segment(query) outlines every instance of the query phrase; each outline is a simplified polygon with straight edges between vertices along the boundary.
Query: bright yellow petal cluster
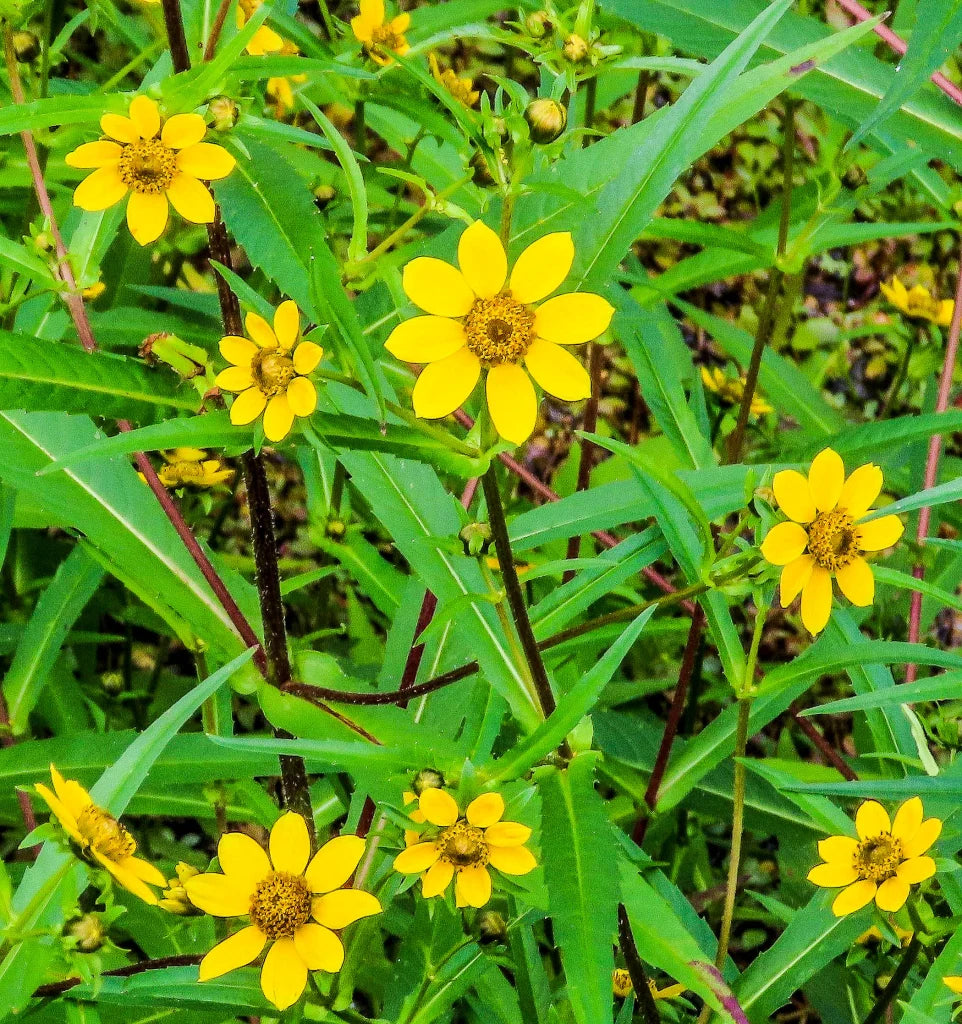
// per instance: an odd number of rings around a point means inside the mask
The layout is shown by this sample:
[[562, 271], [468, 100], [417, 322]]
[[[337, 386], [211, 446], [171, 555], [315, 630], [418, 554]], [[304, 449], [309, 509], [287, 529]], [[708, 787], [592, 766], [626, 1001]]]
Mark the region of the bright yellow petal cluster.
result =
[[163, 485], [168, 488], [178, 488], [188, 486], [198, 488], [210, 488], [229, 481], [234, 477], [234, 470], [225, 465], [220, 458], [208, 458], [205, 450], [191, 447], [182, 447], [161, 453], [166, 463], [158, 470], [158, 477]]
[[534, 431], [539, 402], [530, 377], [548, 393], [564, 401], [579, 401], [590, 396], [590, 377], [579, 361], [562, 346], [583, 344], [598, 337], [608, 328], [614, 309], [603, 297], [590, 293], [568, 293], [538, 304], [560, 286], [569, 273], [574, 257], [573, 239], [567, 231], [546, 235], [523, 250], [508, 278], [507, 256], [498, 235], [479, 220], [462, 232], [458, 249], [459, 270], [438, 258], [418, 257], [404, 267], [403, 288], [413, 303], [429, 315], [414, 317], [396, 326], [385, 344], [389, 351], [403, 361], [426, 364], [414, 387], [413, 402], [416, 415], [429, 419], [447, 416], [464, 403], [474, 390], [483, 368], [487, 368], [486, 393], [488, 410], [499, 435], [513, 444], [522, 444]]
[[898, 309], [910, 317], [930, 321], [940, 326], [949, 326], [952, 320], [955, 303], [951, 300], [938, 300], [926, 289], [918, 284], [908, 290], [896, 275], [889, 284], [882, 283], [880, 287], [886, 298]]
[[[744, 392], [746, 378], [742, 376], [736, 378], [728, 377], [720, 367], [709, 367], [701, 366], [701, 375], [704, 386], [719, 397], [722, 402], [729, 406], [736, 407], [740, 406]], [[752, 397], [750, 408], [751, 414], [757, 417], [769, 414], [774, 411], [772, 406], [755, 392]]]
[[471, 108], [478, 102], [480, 94], [474, 87], [473, 79], [467, 78], [459, 78], [452, 69], [441, 69], [435, 54], [433, 52], [429, 54], [429, 64], [433, 77], [440, 84], [456, 99], [466, 107]]
[[410, 24], [410, 15], [405, 12], [387, 22], [383, 0], [360, 0], [360, 13], [351, 20], [351, 27], [355, 37], [361, 44], [370, 57], [381, 66], [389, 66], [393, 61], [392, 53], [403, 57], [409, 52], [410, 48], [404, 35]]
[[245, 325], [249, 338], [225, 335], [220, 342], [220, 353], [233, 365], [216, 376], [216, 385], [223, 390], [239, 393], [230, 407], [230, 421], [236, 425], [249, 424], [264, 412], [264, 434], [272, 442], [281, 441], [291, 430], [295, 416], [309, 417], [318, 405], [315, 385], [306, 376], [315, 370], [323, 355], [323, 349], [312, 341], [299, 341], [300, 319], [296, 304], [289, 299], [276, 308], [272, 327], [264, 318], [253, 312], [246, 314]]
[[532, 831], [521, 823], [502, 821], [506, 805], [498, 793], [484, 793], [469, 804], [463, 817], [453, 797], [442, 789], [428, 788], [420, 794], [418, 808], [409, 815], [414, 823], [435, 826], [422, 832], [411, 830], [405, 833], [406, 849], [395, 858], [394, 869], [403, 874], [422, 874], [422, 895], [427, 898], [443, 894], [454, 877], [456, 906], [482, 907], [490, 900], [492, 884], [488, 868], [492, 867], [507, 875], [525, 875], [537, 867], [534, 855], [523, 845], [530, 837]]
[[908, 898], [910, 887], [934, 875], [936, 868], [934, 860], [925, 854], [941, 833], [943, 822], [936, 818], [923, 819], [923, 806], [920, 798], [913, 797], [900, 806], [893, 823], [883, 807], [877, 801], [867, 801], [858, 808], [855, 821], [858, 840], [847, 836], [833, 836], [818, 843], [819, 854], [825, 862], [813, 868], [807, 879], [818, 886], [832, 888], [845, 886], [833, 903], [833, 912], [840, 917], [855, 912], [874, 900], [880, 911], [895, 912], [902, 908]]
[[235, 166], [234, 157], [220, 146], [202, 141], [207, 131], [204, 119], [196, 113], [176, 114], [162, 123], [158, 105], [147, 96], [139, 95], [130, 102], [129, 117], [108, 113], [101, 118], [101, 130], [108, 138], [81, 145], [66, 156], [65, 161], [71, 168], [96, 168], [75, 190], [73, 204], [87, 211], [99, 211], [114, 205], [128, 195], [127, 222], [132, 235], [139, 244], [145, 245], [159, 238], [167, 225], [170, 205], [186, 220], [195, 223], [212, 223], [215, 215], [214, 200], [204, 182], [228, 176]]
[[254, 962], [270, 944], [261, 972], [261, 986], [266, 997], [281, 1011], [292, 1005], [301, 995], [308, 981], [308, 971], [338, 972], [344, 960], [344, 947], [335, 931], [381, 911], [381, 904], [373, 894], [343, 887], [355, 870], [364, 851], [365, 840], [355, 835], [343, 835], [330, 840], [312, 857], [308, 827], [302, 816], [288, 811], [271, 828], [268, 853], [246, 833], [227, 833], [220, 838], [217, 857], [223, 873], [206, 873], [187, 878], [183, 885], [191, 902], [206, 913], [220, 917], [248, 917], [251, 923], [215, 946], [200, 963], [200, 982], [212, 979]]
[[772, 484], [779, 507], [792, 521], [777, 524], [766, 536], [760, 550], [767, 561], [783, 568], [780, 581], [781, 606], [786, 608], [801, 593], [801, 621], [814, 636], [827, 625], [831, 612], [833, 575], [843, 595], [857, 606], [868, 606], [874, 601], [874, 577], [862, 554], [887, 549], [900, 538], [905, 527], [895, 514], [862, 523], [881, 490], [883, 479], [878, 465], [864, 464], [846, 479], [842, 458], [828, 447], [815, 458], [806, 477], [793, 469], [777, 473]]
[[36, 784], [36, 791], [46, 803], [70, 838], [80, 847], [83, 853], [108, 871], [119, 884], [148, 904], [155, 905], [159, 901], [149, 885], [163, 887], [167, 883], [164, 875], [153, 865], [135, 856], [136, 843], [127, 830], [108, 812], [93, 803], [89, 794], [78, 782], [64, 779], [55, 766], [50, 765], [54, 793], [44, 784]]

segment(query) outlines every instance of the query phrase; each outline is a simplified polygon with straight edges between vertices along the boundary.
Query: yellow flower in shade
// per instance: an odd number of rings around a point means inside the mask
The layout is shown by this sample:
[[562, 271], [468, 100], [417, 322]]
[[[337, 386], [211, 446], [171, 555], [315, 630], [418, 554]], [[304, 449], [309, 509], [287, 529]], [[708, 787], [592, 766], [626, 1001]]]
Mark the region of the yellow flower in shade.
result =
[[[633, 984], [628, 970], [624, 968], [615, 968], [612, 975], [612, 990], [614, 995], [621, 998], [625, 998], [633, 992]], [[676, 984], [668, 986], [664, 989], [659, 989], [654, 980], [648, 979], [647, 986], [654, 1000], [667, 1000], [675, 998], [685, 991], [684, 985]]]
[[[158, 476], [162, 484], [168, 488], [178, 488], [186, 486], [201, 488], [213, 487], [221, 483], [229, 481], [234, 477], [234, 471], [228, 467], [218, 458], [207, 458], [207, 453], [201, 449], [189, 447], [181, 447], [161, 454], [167, 463], [158, 470]], [[138, 474], [143, 479], [143, 474]]]
[[[701, 366], [701, 375], [704, 386], [716, 395], [726, 405], [733, 407], [739, 407], [743, 397], [746, 380], [744, 376], [735, 378], [727, 376], [719, 366], [710, 368]], [[752, 397], [750, 408], [751, 414], [757, 417], [773, 413], [773, 407], [756, 393]]]
[[430, 788], [421, 792], [418, 808], [409, 815], [413, 822], [435, 827], [422, 832], [411, 830], [405, 833], [406, 848], [394, 860], [394, 869], [403, 874], [422, 874], [422, 895], [427, 898], [443, 894], [454, 876], [456, 906], [482, 907], [490, 900], [492, 886], [489, 866], [507, 875], [525, 875], [537, 866], [533, 854], [523, 845], [531, 835], [531, 829], [519, 823], [501, 821], [505, 808], [504, 799], [497, 793], [482, 794], [469, 804], [463, 818], [453, 797], [442, 789]]
[[360, 13], [351, 20], [351, 27], [355, 37], [372, 59], [381, 66], [389, 66], [393, 60], [392, 54], [403, 56], [408, 53], [410, 48], [404, 35], [410, 23], [410, 14], [401, 13], [390, 21], [386, 20], [385, 8], [383, 0], [360, 0]]
[[239, 426], [250, 423], [264, 412], [264, 432], [269, 441], [278, 442], [290, 432], [295, 416], [309, 417], [317, 406], [316, 386], [306, 377], [318, 366], [324, 350], [314, 342], [299, 340], [299, 312], [294, 302], [288, 299], [276, 308], [272, 327], [254, 311], [247, 314], [244, 324], [251, 339], [234, 336], [223, 337], [220, 342], [220, 353], [233, 365], [216, 376], [216, 384], [221, 389], [239, 393], [230, 407], [231, 422]]
[[[261, 25], [256, 31], [246, 46], [246, 51], [252, 55], [259, 56], [280, 51], [284, 46], [284, 40], [277, 32], [265, 25]], [[236, 24], [238, 29], [242, 29], [262, 4], [262, 0], [238, 0], [238, 5], [236, 11]]]
[[534, 307], [560, 286], [571, 269], [575, 250], [569, 232], [551, 233], [532, 243], [522, 252], [508, 278], [507, 256], [498, 235], [479, 220], [462, 232], [458, 249], [459, 270], [439, 259], [419, 256], [404, 267], [403, 286], [408, 298], [428, 315], [411, 318], [394, 328], [385, 345], [392, 354], [405, 361], [428, 364], [419, 376], [412, 395], [416, 415], [431, 419], [449, 415], [467, 400], [478, 382], [482, 368], [487, 368], [486, 393], [488, 410], [499, 435], [516, 445], [524, 442], [534, 430], [539, 403], [529, 375], [548, 393], [565, 401], [579, 401], [590, 396], [590, 377], [582, 365], [565, 347], [592, 341], [608, 328], [614, 309], [603, 297], [588, 292], [559, 295]]
[[881, 283], [880, 287], [886, 298], [897, 308], [909, 317], [928, 320], [940, 326], [949, 326], [952, 320], [955, 303], [951, 300], [938, 300], [926, 289], [918, 284], [908, 290], [896, 275], [889, 284]]
[[[884, 937], [878, 926], [874, 925], [858, 936], [856, 943], [862, 945], [866, 945], [882, 942]], [[914, 930], [903, 928], [893, 921], [890, 926], [901, 946], [905, 946], [910, 942], [914, 935]]]
[[948, 986], [953, 993], [962, 994], [962, 977], [956, 976], [948, 976], [943, 978], [944, 984]]
[[883, 807], [877, 801], [867, 801], [858, 808], [855, 821], [858, 839], [845, 836], [833, 836], [818, 843], [818, 850], [825, 863], [813, 867], [807, 879], [816, 885], [829, 888], [844, 887], [832, 905], [833, 913], [839, 917], [855, 912], [874, 900], [880, 910], [890, 912], [900, 911], [908, 898], [910, 887], [934, 875], [937, 866], [932, 858], [924, 855], [941, 833], [942, 821], [936, 818], [923, 819], [923, 806], [920, 798], [913, 797], [900, 806], [893, 823]]
[[65, 831], [86, 856], [108, 871], [119, 884], [148, 904], [157, 904], [158, 899], [148, 885], [163, 887], [167, 883], [164, 875], [150, 863], [134, 856], [136, 844], [129, 832], [108, 812], [93, 803], [89, 794], [78, 782], [64, 779], [55, 766], [50, 765], [54, 793], [44, 784], [36, 784], [36, 791], [47, 804]]
[[452, 69], [441, 69], [435, 54], [433, 52], [429, 54], [429, 63], [432, 74], [436, 81], [440, 84], [456, 99], [466, 107], [471, 108], [477, 103], [480, 96], [479, 92], [473, 88], [473, 80], [469, 78], [459, 78]]
[[767, 561], [783, 568], [780, 581], [781, 606], [786, 607], [801, 593], [801, 614], [804, 625], [814, 636], [828, 623], [832, 601], [832, 578], [833, 574], [843, 595], [857, 606], [869, 606], [874, 598], [874, 577], [862, 554], [891, 547], [903, 533], [904, 526], [895, 514], [861, 523], [881, 490], [883, 481], [880, 467], [869, 463], [855, 470], [846, 480], [842, 458], [828, 447], [815, 458], [806, 477], [794, 470], [781, 471], [774, 476], [773, 490], [780, 509], [793, 521], [776, 524], [766, 536], [760, 550]]
[[271, 944], [261, 970], [261, 986], [266, 997], [281, 1011], [295, 1003], [307, 985], [308, 971], [338, 972], [344, 960], [344, 948], [336, 932], [361, 918], [381, 912], [381, 904], [373, 894], [343, 887], [355, 870], [364, 851], [365, 841], [356, 835], [343, 835], [330, 840], [311, 858], [309, 833], [304, 818], [292, 811], [282, 815], [270, 830], [269, 855], [250, 835], [229, 832], [220, 838], [217, 855], [223, 874], [207, 873], [187, 878], [183, 885], [191, 902], [206, 913], [220, 917], [248, 917], [251, 923], [212, 948], [200, 963], [200, 982], [213, 979], [253, 962]]
[[138, 95], [130, 102], [129, 117], [108, 113], [101, 118], [101, 130], [108, 138], [81, 145], [66, 156], [65, 161], [71, 168], [96, 168], [75, 190], [73, 204], [87, 211], [103, 210], [121, 201], [128, 193], [127, 222], [132, 235], [139, 244], [145, 245], [157, 239], [165, 229], [169, 214], [168, 202], [185, 220], [199, 224], [213, 222], [215, 213], [214, 199], [203, 182], [223, 178], [234, 169], [235, 158], [220, 146], [202, 141], [207, 131], [204, 119], [197, 113], [176, 114], [162, 123], [157, 104], [147, 96]]

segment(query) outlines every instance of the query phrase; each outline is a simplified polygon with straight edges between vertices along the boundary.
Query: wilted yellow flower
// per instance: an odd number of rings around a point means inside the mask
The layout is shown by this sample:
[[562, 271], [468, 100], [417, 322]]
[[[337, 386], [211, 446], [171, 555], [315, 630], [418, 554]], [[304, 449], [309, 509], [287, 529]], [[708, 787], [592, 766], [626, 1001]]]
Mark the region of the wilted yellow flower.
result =
[[[624, 968], [614, 968], [612, 976], [612, 990], [614, 995], [621, 998], [625, 998], [633, 992], [633, 984], [628, 970]], [[685, 991], [684, 985], [676, 984], [668, 986], [664, 989], [659, 989], [653, 979], [648, 979], [647, 986], [653, 998], [657, 1000], [666, 1000], [675, 998]]]
[[432, 74], [436, 81], [444, 87], [451, 95], [465, 106], [469, 108], [473, 107], [478, 101], [480, 93], [473, 88], [474, 84], [472, 78], [459, 78], [452, 69], [441, 69], [435, 54], [433, 52], [429, 54], [429, 63]]
[[335, 931], [382, 910], [377, 897], [361, 890], [341, 888], [358, 866], [366, 841], [355, 835], [343, 835], [330, 840], [312, 857], [308, 827], [303, 817], [291, 811], [282, 815], [270, 830], [269, 855], [250, 835], [229, 832], [220, 838], [217, 855], [223, 874], [205, 873], [186, 879], [183, 885], [191, 902], [205, 912], [218, 917], [248, 917], [251, 923], [212, 948], [201, 962], [199, 980], [206, 981], [252, 963], [271, 941], [261, 972], [261, 986], [266, 998], [282, 1011], [298, 1000], [307, 984], [308, 971], [338, 972], [344, 960], [344, 948]]
[[275, 310], [272, 327], [254, 311], [247, 314], [244, 324], [251, 339], [234, 336], [223, 337], [220, 342], [220, 353], [233, 365], [216, 376], [216, 385], [222, 389], [240, 393], [233, 401], [230, 410], [231, 422], [239, 426], [250, 423], [264, 412], [264, 434], [272, 443], [282, 440], [291, 430], [295, 416], [310, 416], [318, 404], [315, 385], [306, 377], [319, 365], [324, 349], [310, 341], [299, 341], [299, 312], [294, 302], [288, 299]]
[[874, 899], [879, 910], [893, 912], [900, 910], [909, 896], [910, 887], [934, 875], [937, 866], [932, 858], [924, 855], [941, 833], [942, 821], [936, 818], [923, 819], [923, 806], [920, 798], [912, 797], [900, 806], [893, 823], [883, 807], [877, 801], [867, 801], [858, 808], [855, 821], [858, 840], [845, 836], [834, 836], [818, 842], [818, 850], [825, 863], [816, 866], [809, 873], [808, 880], [819, 886], [831, 888], [845, 886], [833, 903], [833, 913], [840, 917], [859, 910]]
[[93, 803], [89, 794], [77, 781], [64, 779], [55, 766], [51, 764], [50, 769], [55, 793], [39, 782], [34, 788], [50, 808], [62, 827], [83, 853], [108, 871], [118, 883], [148, 904], [157, 904], [157, 898], [147, 884], [162, 887], [166, 881], [162, 873], [150, 863], [134, 856], [136, 843], [128, 831], [107, 811]]
[[[201, 449], [189, 447], [182, 447], [161, 453], [166, 462], [158, 471], [158, 477], [163, 485], [168, 488], [178, 488], [186, 486], [201, 488], [212, 487], [232, 479], [235, 471], [228, 467], [218, 458], [207, 458], [207, 453]], [[137, 474], [144, 480], [143, 474]]]
[[158, 903], [161, 908], [177, 915], [201, 914], [190, 901], [186, 891], [185, 884], [187, 880], [199, 874], [199, 870], [184, 862], [178, 862], [176, 866], [176, 877], [169, 878], [165, 888]]
[[[701, 375], [704, 386], [719, 397], [724, 404], [734, 407], [739, 407], [743, 398], [746, 381], [745, 377], [728, 377], [720, 367], [709, 367], [701, 366]], [[755, 416], [767, 415], [773, 412], [773, 407], [756, 392], [753, 394], [750, 406], [750, 413]]]
[[442, 894], [455, 876], [455, 895], [457, 906], [481, 907], [490, 900], [492, 886], [489, 866], [509, 875], [525, 875], [537, 867], [533, 854], [523, 845], [531, 835], [531, 829], [519, 823], [501, 821], [506, 805], [498, 793], [486, 793], [470, 802], [463, 818], [451, 794], [435, 787], [422, 790], [418, 799], [419, 807], [408, 816], [417, 824], [429, 824], [435, 828], [422, 831], [409, 830], [405, 834], [406, 849], [394, 859], [394, 869], [404, 874], [422, 874], [422, 895], [427, 898]]
[[940, 326], [949, 326], [952, 320], [955, 303], [951, 300], [938, 300], [926, 289], [918, 284], [908, 290], [896, 275], [889, 284], [881, 283], [880, 287], [886, 298], [897, 308], [910, 317], [928, 320]]
[[[265, 25], [261, 25], [256, 31], [246, 46], [246, 50], [249, 54], [259, 56], [280, 51], [284, 45], [284, 40], [277, 32]], [[238, 29], [242, 29], [262, 4], [262, 0], [238, 0], [238, 5], [236, 11], [236, 24]]]
[[429, 315], [413, 317], [395, 327], [385, 345], [393, 355], [409, 362], [430, 364], [420, 373], [412, 395], [416, 415], [431, 419], [448, 415], [464, 403], [475, 388], [483, 367], [487, 369], [486, 402], [497, 433], [514, 444], [522, 444], [534, 430], [539, 402], [528, 373], [548, 393], [567, 402], [588, 398], [592, 385], [586, 369], [564, 347], [594, 340], [608, 328], [614, 309], [603, 297], [588, 292], [559, 295], [535, 306], [561, 285], [571, 268], [575, 251], [570, 232], [551, 233], [530, 244], [520, 255], [508, 279], [507, 256], [498, 235], [479, 220], [462, 232], [458, 249], [459, 270], [433, 257], [419, 257], [405, 265], [402, 283], [408, 298]]
[[780, 583], [781, 606], [786, 607], [802, 593], [801, 614], [804, 625], [813, 634], [819, 633], [828, 622], [832, 601], [832, 578], [833, 574], [843, 595], [858, 607], [870, 605], [874, 598], [874, 577], [862, 554], [882, 550], [896, 543], [905, 527], [895, 514], [862, 523], [881, 490], [883, 481], [880, 467], [869, 463], [855, 470], [846, 480], [843, 459], [829, 447], [814, 458], [807, 479], [795, 470], [781, 471], [774, 476], [773, 490], [780, 509], [793, 521], [776, 524], [766, 536], [760, 550], [769, 563], [783, 567]]
[[375, 62], [382, 66], [389, 66], [393, 60], [392, 54], [403, 56], [408, 53], [410, 48], [404, 35], [410, 23], [410, 14], [401, 13], [390, 21], [386, 21], [385, 9], [383, 0], [360, 0], [360, 13], [351, 20], [351, 27], [356, 39], [362, 44], [364, 49]]
[[101, 129], [109, 138], [81, 145], [66, 156], [64, 161], [73, 168], [96, 168], [75, 190], [73, 204], [87, 211], [99, 211], [114, 205], [130, 193], [127, 205], [127, 222], [132, 235], [143, 246], [157, 239], [165, 229], [169, 214], [168, 202], [184, 219], [193, 223], [211, 223], [215, 215], [214, 199], [201, 179], [209, 181], [226, 177], [235, 167], [235, 158], [220, 146], [202, 141], [207, 129], [203, 118], [195, 113], [176, 114], [162, 123], [157, 103], [145, 95], [138, 95], [130, 102], [129, 117], [108, 113], [101, 118]]

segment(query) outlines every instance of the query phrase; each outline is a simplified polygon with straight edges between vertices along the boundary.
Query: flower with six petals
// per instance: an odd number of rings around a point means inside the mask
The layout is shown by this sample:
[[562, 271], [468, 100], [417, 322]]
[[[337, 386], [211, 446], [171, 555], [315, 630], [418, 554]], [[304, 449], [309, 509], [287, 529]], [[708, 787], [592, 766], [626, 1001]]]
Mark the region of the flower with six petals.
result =
[[952, 320], [955, 303], [951, 300], [938, 300], [922, 285], [915, 285], [908, 290], [897, 276], [893, 276], [890, 283], [881, 283], [880, 287], [886, 298], [897, 308], [911, 318], [928, 320], [940, 326], [949, 326]]
[[403, 56], [407, 54], [410, 48], [404, 35], [410, 23], [410, 14], [401, 13], [390, 21], [386, 20], [385, 6], [383, 0], [360, 0], [360, 13], [351, 20], [351, 27], [355, 37], [362, 45], [366, 53], [377, 63], [382, 66], [389, 66], [393, 61], [393, 54]]

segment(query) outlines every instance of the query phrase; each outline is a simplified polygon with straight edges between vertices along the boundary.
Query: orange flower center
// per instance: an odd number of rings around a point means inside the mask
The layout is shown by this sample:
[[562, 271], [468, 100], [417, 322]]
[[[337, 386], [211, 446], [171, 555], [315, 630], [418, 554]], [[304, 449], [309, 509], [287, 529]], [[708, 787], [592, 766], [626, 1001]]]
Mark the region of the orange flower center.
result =
[[84, 848], [92, 849], [113, 861], [120, 861], [132, 855], [136, 849], [136, 843], [124, 827], [108, 812], [93, 804], [88, 804], [77, 818], [77, 828], [82, 838]]
[[312, 908], [312, 895], [305, 878], [286, 872], [272, 872], [257, 884], [252, 897], [249, 914], [252, 924], [270, 939], [292, 937], [298, 929], [308, 922]]
[[488, 850], [484, 839], [483, 830], [471, 825], [462, 819], [455, 824], [443, 830], [436, 841], [441, 853], [441, 860], [452, 864], [457, 868], [472, 866], [485, 866], [488, 862]]
[[259, 349], [252, 360], [251, 373], [255, 385], [268, 397], [284, 392], [296, 373], [292, 358], [288, 352], [279, 348]]
[[388, 22], [373, 28], [370, 48], [394, 52], [400, 51], [405, 45], [406, 41], [403, 35], [395, 32]]
[[469, 350], [475, 354], [483, 365], [490, 367], [508, 362], [517, 363], [524, 357], [533, 339], [534, 313], [507, 293], [502, 293], [487, 299], [476, 299], [465, 320], [466, 343]]
[[838, 509], [819, 513], [808, 528], [808, 548], [817, 565], [827, 570], [835, 571], [848, 565], [860, 556], [859, 536], [852, 517], [846, 512]]
[[156, 194], [165, 191], [169, 186], [176, 172], [176, 160], [174, 151], [158, 139], [150, 139], [124, 145], [119, 161], [118, 170], [121, 179], [128, 188], [134, 191], [146, 194]]
[[895, 876], [897, 867], [903, 860], [902, 842], [887, 831], [876, 836], [863, 840], [859, 843], [854, 856], [854, 866], [860, 878], [880, 882]]

